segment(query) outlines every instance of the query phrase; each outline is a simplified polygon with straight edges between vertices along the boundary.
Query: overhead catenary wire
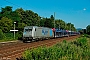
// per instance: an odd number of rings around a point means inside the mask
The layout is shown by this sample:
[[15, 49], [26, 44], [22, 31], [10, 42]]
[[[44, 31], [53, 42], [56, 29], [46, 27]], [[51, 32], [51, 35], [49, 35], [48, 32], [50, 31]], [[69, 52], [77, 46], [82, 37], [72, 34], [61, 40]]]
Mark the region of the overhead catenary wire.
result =
[[[6, 0], [2, 0], [13, 5], [18, 7], [23, 8], [21, 6], [11, 2]], [[25, 9], [25, 8], [24, 7], [24, 9]]]

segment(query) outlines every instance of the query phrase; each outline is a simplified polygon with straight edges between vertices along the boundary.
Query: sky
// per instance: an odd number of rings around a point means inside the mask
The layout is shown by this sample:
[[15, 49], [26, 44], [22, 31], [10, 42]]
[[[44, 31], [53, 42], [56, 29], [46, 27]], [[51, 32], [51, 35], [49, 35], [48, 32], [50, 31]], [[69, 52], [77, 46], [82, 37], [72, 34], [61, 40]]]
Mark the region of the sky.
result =
[[38, 13], [39, 16], [44, 17], [50, 17], [52, 14], [53, 16], [55, 11], [55, 19], [61, 19], [65, 21], [66, 23], [70, 23], [75, 24], [73, 25], [77, 28], [81, 28], [85, 29], [89, 24], [90, 26], [90, 0], [0, 0], [0, 10], [2, 6], [4, 8], [6, 6], [12, 6], [14, 11], [15, 9], [19, 8], [23, 8], [25, 10], [32, 10], [33, 12]]

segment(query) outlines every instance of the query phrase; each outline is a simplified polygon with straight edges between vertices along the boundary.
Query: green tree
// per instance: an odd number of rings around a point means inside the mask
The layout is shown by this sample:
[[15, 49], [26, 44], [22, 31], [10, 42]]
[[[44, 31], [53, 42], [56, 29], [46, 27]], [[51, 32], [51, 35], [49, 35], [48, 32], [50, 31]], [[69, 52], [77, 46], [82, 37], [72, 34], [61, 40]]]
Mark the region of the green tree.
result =
[[25, 13], [25, 11], [21, 8], [19, 8], [14, 11], [17, 12], [20, 18], [20, 22], [22, 23], [24, 19]]
[[59, 19], [60, 20], [55, 20], [55, 24], [56, 28], [65, 29], [65, 22], [64, 21]]
[[51, 18], [47, 18], [46, 16], [45, 20], [44, 25], [46, 27], [53, 28], [54, 26], [54, 18], [52, 14], [50, 17]]
[[22, 37], [23, 32], [24, 28], [26, 25], [25, 23], [19, 23], [17, 29], [18, 30], [19, 30], [16, 34], [18, 39], [21, 39]]
[[33, 20], [32, 21], [32, 25], [39, 26], [40, 26], [40, 15], [39, 17], [37, 13], [34, 13], [33, 17], [32, 15]]
[[10, 19], [14, 21], [12, 22], [16, 21], [19, 22], [20, 21], [20, 17], [18, 13], [16, 11], [12, 11], [12, 7], [10, 6], [6, 6], [5, 8], [1, 8], [1, 15], [0, 13], [1, 17], [0, 18], [5, 17], [9, 18]]
[[20, 18], [19, 14], [15, 11], [14, 11], [10, 13], [11, 17], [10, 15], [10, 19], [14, 20], [12, 21], [15, 22], [19, 23], [20, 22]]
[[87, 33], [90, 34], [90, 26], [89, 24], [86, 28]]
[[0, 21], [0, 30], [1, 28], [3, 32], [9, 32], [10, 30], [11, 28], [12, 30], [13, 23], [12, 25], [12, 20], [5, 17], [2, 17]]
[[51, 28], [55, 27], [54, 26], [54, 19], [55, 19], [53, 15], [51, 15], [50, 18], [51, 23], [49, 24], [51, 24]]
[[40, 17], [40, 26], [43, 27], [46, 25], [44, 24], [46, 20], [44, 17]]
[[6, 8], [1, 8], [1, 18], [4, 17], [10, 18], [12, 16], [10, 15], [12, 11], [12, 7], [8, 6], [4, 7]]
[[51, 18], [50, 20], [50, 18], [46, 18], [45, 22], [44, 23], [44, 27], [47, 27], [52, 28]]
[[68, 23], [67, 22], [68, 30], [75, 31], [76, 31], [76, 27], [75, 29], [74, 24]]
[[37, 25], [35, 26], [40, 26], [40, 16], [37, 15], [39, 14], [32, 12], [34, 11], [28, 10], [24, 11], [21, 7], [20, 9], [17, 9], [14, 11], [18, 12], [18, 13], [20, 17], [20, 22], [27, 24], [28, 26], [32, 26]]

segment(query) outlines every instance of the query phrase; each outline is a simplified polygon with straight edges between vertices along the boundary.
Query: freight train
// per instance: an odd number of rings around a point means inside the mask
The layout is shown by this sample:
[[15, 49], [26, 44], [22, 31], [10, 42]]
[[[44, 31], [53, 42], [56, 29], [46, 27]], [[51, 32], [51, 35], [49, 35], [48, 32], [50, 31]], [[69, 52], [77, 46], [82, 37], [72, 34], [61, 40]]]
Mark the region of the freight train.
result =
[[24, 26], [23, 38], [23, 42], [27, 41], [31, 41], [34, 40], [34, 41], [47, 39], [61, 37], [68, 36], [69, 37], [70, 36], [79, 34], [79, 32], [71, 31], [58, 29], [52, 28], [54, 29], [46, 27], [30, 26], [26, 26], [25, 28]]

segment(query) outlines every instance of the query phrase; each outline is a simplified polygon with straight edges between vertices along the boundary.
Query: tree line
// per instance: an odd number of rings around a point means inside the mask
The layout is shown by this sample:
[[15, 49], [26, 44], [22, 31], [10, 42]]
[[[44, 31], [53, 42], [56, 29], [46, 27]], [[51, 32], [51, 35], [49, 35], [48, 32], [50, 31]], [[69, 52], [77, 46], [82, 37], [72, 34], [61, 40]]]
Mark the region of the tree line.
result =
[[86, 33], [90, 35], [90, 26], [89, 24], [86, 28]]

